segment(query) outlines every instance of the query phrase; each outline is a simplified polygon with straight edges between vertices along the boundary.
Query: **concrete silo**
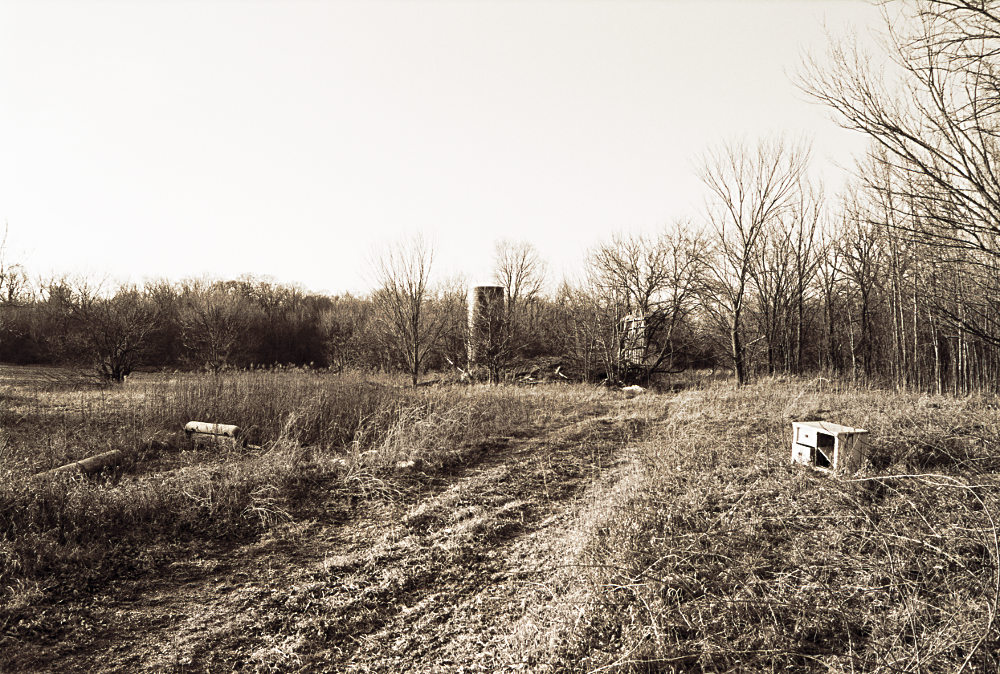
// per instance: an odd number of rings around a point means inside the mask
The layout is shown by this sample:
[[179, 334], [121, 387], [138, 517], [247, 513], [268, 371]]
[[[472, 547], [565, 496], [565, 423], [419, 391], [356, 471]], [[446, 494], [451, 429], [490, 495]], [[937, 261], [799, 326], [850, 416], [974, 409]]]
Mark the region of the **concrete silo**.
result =
[[475, 285], [470, 288], [468, 296], [468, 351], [470, 368], [491, 359], [504, 347], [505, 287], [498, 285]]

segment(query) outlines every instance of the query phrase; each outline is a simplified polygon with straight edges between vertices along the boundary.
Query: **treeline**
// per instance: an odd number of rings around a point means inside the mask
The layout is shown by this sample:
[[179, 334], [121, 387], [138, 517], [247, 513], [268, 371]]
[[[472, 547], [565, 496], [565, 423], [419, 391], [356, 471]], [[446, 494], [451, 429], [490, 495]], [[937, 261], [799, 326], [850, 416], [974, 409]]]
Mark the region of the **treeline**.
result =
[[[901, 211], [884, 207], [892, 193], [873, 179], [892, 175], [874, 164], [869, 181], [839, 199], [828, 199], [805, 179], [806, 151], [773, 140], [753, 146], [727, 146], [705, 160], [705, 182], [718, 186], [717, 208], [705, 224], [675, 223], [654, 236], [614, 236], [591, 250], [582, 282], [546, 285], [544, 261], [529, 243], [497, 243], [494, 280], [506, 289], [502, 333], [485, 355], [483, 378], [499, 378], [529, 371], [540, 362], [575, 380], [647, 383], [692, 368], [731, 368], [740, 382], [762, 374], [815, 373], [912, 388], [958, 392], [997, 387], [999, 362], [1000, 312], [996, 311], [997, 268], [910, 234], [898, 224]], [[218, 370], [285, 365], [409, 372], [415, 382], [429, 370], [467, 371], [467, 284], [459, 278], [439, 284], [433, 280], [433, 250], [418, 238], [386, 252], [377, 271], [378, 288], [367, 296], [324, 296], [262, 279], [163, 281], [109, 288], [63, 279], [32, 284], [21, 267], [6, 267], [0, 277], [0, 359], [8, 362], [92, 365], [103, 378], [120, 381], [138, 367]]]
[[590, 251], [581, 281], [552, 284], [537, 252], [529, 243], [498, 243], [494, 279], [507, 290], [501, 320], [490, 320], [473, 331], [489, 333], [489, 348], [476, 348], [479, 370], [467, 371], [467, 283], [434, 279], [432, 247], [419, 238], [389, 248], [376, 265], [377, 288], [368, 295], [327, 297], [262, 280], [159, 282], [108, 290], [63, 280], [32, 284], [18, 266], [0, 266], [0, 358], [13, 362], [93, 364], [104, 377], [118, 381], [138, 366], [224, 369], [288, 364], [406, 371], [415, 384], [426, 371], [448, 369], [493, 380], [528, 370], [542, 359], [565, 376], [591, 381], [648, 382], [692, 367], [730, 368], [739, 384], [759, 374], [814, 373], [924, 390], [963, 392], [998, 388], [1000, 373], [1000, 55], [1000, 3], [951, 1], [904, 4], [888, 18], [897, 80], [889, 82], [849, 45], [833, 44], [828, 59], [808, 66], [800, 82], [802, 89], [834, 110], [844, 125], [868, 135], [871, 147], [844, 193], [829, 195], [810, 178], [808, 145], [781, 139], [723, 145], [705, 154], [698, 171], [710, 197], [705, 213], [695, 221], [673, 224], [655, 236], [613, 236]]
[[39, 283], [34, 289], [22, 281], [17, 292], [5, 294], [0, 312], [0, 358], [8, 362], [92, 364], [105, 377], [119, 381], [138, 366], [207, 368], [212, 370], [268, 364], [327, 365], [331, 344], [336, 342], [339, 327], [334, 317], [346, 317], [356, 303], [352, 298], [333, 298], [305, 293], [298, 289], [252, 278], [229, 281], [150, 282], [142, 286], [96, 287], [85, 281], [57, 280]]
[[[704, 227], [679, 222], [655, 236], [616, 236], [594, 248], [587, 259], [585, 281], [546, 287], [544, 263], [530, 243], [498, 243], [494, 278], [506, 288], [504, 330], [499, 348], [490, 353], [495, 377], [527, 372], [540, 362], [572, 379], [647, 383], [690, 368], [732, 368], [743, 381], [760, 374], [817, 373], [916, 388], [963, 391], [994, 386], [1000, 359], [995, 342], [962, 327], [958, 315], [970, 316], [993, 298], [978, 296], [980, 282], [971, 280], [972, 267], [957, 275], [953, 259], [944, 275], [941, 258], [875, 215], [873, 193], [859, 191], [833, 208], [825, 208], [821, 194], [798, 179], [769, 216], [758, 223], [734, 219], [735, 207]], [[5, 272], [0, 289], [0, 360], [19, 363], [67, 363], [91, 367], [109, 380], [121, 380], [138, 367], [218, 370], [285, 365], [409, 372], [416, 379], [433, 370], [467, 370], [467, 284], [460, 279], [434, 284], [431, 248], [412, 240], [386, 256], [377, 290], [365, 296], [325, 296], [262, 279], [163, 281], [108, 289], [63, 279], [32, 285], [19, 267]], [[727, 162], [742, 153], [773, 167], [797, 155], [779, 143], [726, 149]], [[742, 204], [746, 213], [761, 213], [760, 205]], [[642, 327], [639, 335], [630, 321], [638, 318]]]

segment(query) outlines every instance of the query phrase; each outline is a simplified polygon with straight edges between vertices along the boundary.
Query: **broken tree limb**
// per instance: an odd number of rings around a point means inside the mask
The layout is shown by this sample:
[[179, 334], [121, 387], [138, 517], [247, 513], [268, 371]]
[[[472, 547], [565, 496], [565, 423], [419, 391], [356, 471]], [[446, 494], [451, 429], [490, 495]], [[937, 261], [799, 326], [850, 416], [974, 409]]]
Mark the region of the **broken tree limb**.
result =
[[36, 477], [46, 477], [61, 474], [75, 473], [90, 474], [95, 473], [105, 468], [117, 465], [121, 462], [124, 457], [123, 453], [119, 450], [113, 450], [78, 461], [72, 462], [56, 468], [36, 474]]

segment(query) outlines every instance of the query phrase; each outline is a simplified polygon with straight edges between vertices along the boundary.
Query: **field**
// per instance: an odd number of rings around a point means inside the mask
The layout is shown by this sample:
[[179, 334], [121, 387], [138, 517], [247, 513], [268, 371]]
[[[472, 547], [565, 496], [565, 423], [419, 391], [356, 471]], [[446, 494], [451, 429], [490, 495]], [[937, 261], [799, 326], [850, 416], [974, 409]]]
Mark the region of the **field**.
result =
[[[408, 387], [393, 379], [300, 370], [255, 371], [223, 374], [141, 374], [118, 387], [101, 387], [67, 370], [3, 367], [0, 375], [0, 672], [46, 671], [649, 672], [655, 671], [992, 672], [1000, 669], [998, 499], [1000, 408], [992, 397], [953, 398], [855, 388], [822, 379], [767, 379], [737, 390], [730, 382], [686, 380], [669, 391], [628, 399], [616, 390], [575, 384]], [[823, 418], [871, 430], [871, 463], [861, 475], [833, 477], [788, 464], [790, 421]], [[191, 419], [235, 423], [247, 430], [251, 446], [193, 445], [178, 430]], [[111, 449], [126, 453], [121, 466], [94, 477], [36, 477], [38, 472]]]

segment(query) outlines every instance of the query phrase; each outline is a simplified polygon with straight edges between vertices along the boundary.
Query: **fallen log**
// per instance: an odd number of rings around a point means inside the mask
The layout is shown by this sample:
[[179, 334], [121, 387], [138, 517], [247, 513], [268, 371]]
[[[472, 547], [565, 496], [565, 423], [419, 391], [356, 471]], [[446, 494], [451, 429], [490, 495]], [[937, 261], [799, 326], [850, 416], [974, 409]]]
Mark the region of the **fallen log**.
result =
[[120, 450], [113, 450], [81, 460], [72, 462], [37, 474], [36, 477], [47, 477], [62, 474], [74, 473], [91, 474], [112, 466], [116, 466], [123, 460], [124, 456]]
[[208, 422], [191, 421], [186, 424], [183, 430], [193, 446], [208, 444], [219, 446], [246, 447], [253, 449], [260, 449], [259, 446], [248, 444], [247, 439], [239, 426], [228, 424], [223, 424]]
[[206, 422], [192, 421], [185, 424], [184, 431], [190, 436], [194, 433], [224, 437], [235, 438], [239, 436], [241, 429], [235, 425]]

